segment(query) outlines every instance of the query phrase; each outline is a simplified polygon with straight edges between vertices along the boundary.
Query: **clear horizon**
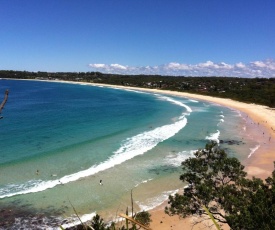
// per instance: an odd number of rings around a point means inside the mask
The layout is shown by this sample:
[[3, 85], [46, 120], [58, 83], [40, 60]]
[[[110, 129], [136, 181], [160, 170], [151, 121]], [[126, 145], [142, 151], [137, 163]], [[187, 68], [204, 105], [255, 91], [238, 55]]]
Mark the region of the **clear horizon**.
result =
[[168, 1], [146, 0], [134, 1], [120, 0], [116, 1], [98, 0], [69, 1], [63, 0], [56, 1], [32, 0], [25, 1], [15, 0], [8, 1], [0, 0], [0, 51], [0, 69], [5, 70], [61, 72], [81, 72], [98, 71], [104, 73], [131, 74], [148, 74], [196, 76], [212, 76], [263, 77], [270, 78], [275, 76], [275, 2], [271, 0], [261, 1], [221, 1], [215, 0], [204, 2], [196, 0], [191, 2], [176, 0]]

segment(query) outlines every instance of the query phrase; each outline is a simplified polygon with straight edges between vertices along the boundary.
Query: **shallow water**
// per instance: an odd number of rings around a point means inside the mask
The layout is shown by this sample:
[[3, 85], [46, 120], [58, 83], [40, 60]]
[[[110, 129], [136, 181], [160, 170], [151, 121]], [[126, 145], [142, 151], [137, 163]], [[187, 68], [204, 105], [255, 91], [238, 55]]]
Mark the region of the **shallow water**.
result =
[[[0, 146], [0, 206], [23, 211], [18, 214], [11, 214], [18, 216], [19, 226], [22, 219], [23, 213], [34, 218], [39, 214], [48, 218], [46, 222], [57, 222], [72, 216], [74, 212], [70, 202], [81, 215], [97, 212], [107, 217], [113, 217], [118, 210], [123, 211], [130, 205], [130, 194], [132, 189], [135, 202], [135, 211], [142, 209], [151, 209], [166, 199], [168, 195], [174, 192], [182, 186], [179, 176], [181, 172], [180, 163], [199, 148], [203, 148], [210, 139], [222, 142], [220, 145], [228, 151], [230, 155], [237, 157], [241, 160], [247, 158], [257, 143], [249, 137], [245, 129], [246, 123], [241, 113], [215, 104], [197, 101], [186, 98], [174, 97], [162, 94], [151, 94], [142, 92], [95, 86], [33, 81], [0, 80], [0, 91], [10, 90], [9, 99], [2, 114], [5, 118], [0, 121], [1, 128]], [[103, 185], [99, 185], [99, 180], [103, 180]], [[49, 226], [56, 224], [44, 223]]]

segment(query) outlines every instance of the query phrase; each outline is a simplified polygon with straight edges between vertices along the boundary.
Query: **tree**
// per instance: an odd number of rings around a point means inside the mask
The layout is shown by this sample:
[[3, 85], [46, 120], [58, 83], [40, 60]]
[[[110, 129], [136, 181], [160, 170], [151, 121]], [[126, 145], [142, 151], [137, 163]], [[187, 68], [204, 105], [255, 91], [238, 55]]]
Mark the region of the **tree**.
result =
[[103, 230], [107, 229], [107, 225], [105, 224], [103, 219], [97, 214], [93, 217], [91, 225], [94, 230]]
[[142, 212], [137, 213], [135, 217], [135, 221], [136, 220], [140, 223], [146, 226], [149, 226], [151, 221], [150, 216], [151, 218], [151, 214], [149, 212], [145, 211], [140, 211]]
[[197, 151], [194, 157], [186, 160], [182, 163], [184, 173], [180, 176], [180, 180], [188, 183], [182, 195], [178, 194], [169, 197], [169, 202], [170, 206], [165, 208], [165, 212], [171, 215], [178, 215], [182, 218], [196, 214], [204, 216], [208, 216], [206, 212], [203, 208], [204, 205], [213, 216], [218, 223], [227, 223], [233, 229], [272, 229], [275, 225], [275, 172], [274, 170], [271, 177], [267, 178], [265, 183], [260, 179], [256, 178], [248, 179], [246, 177], [247, 173], [244, 171], [244, 167], [237, 158], [232, 157], [228, 157], [224, 150], [218, 148], [216, 143], [212, 142], [207, 144], [205, 148]]

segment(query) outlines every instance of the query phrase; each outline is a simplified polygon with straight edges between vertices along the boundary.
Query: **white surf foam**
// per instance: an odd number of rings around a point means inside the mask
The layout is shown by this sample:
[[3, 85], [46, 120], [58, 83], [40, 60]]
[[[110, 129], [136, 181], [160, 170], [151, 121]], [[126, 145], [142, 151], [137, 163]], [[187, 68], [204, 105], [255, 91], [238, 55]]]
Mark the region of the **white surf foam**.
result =
[[140, 185], [148, 182], [152, 180], [153, 180], [153, 178], [149, 178], [151, 179], [140, 181], [142, 182], [137, 182], [137, 184], [133, 187], [138, 187]]
[[218, 129], [216, 133], [213, 133], [208, 136], [207, 135], [205, 139], [215, 141], [218, 143], [219, 143], [219, 140], [220, 132]]
[[158, 98], [163, 100], [168, 101], [172, 103], [180, 106], [186, 108], [187, 112], [191, 113], [192, 111], [192, 109], [190, 107], [179, 101], [169, 97], [157, 94], [154, 95], [158, 96]]
[[123, 89], [123, 90], [131, 92], [133, 92], [141, 94], [148, 94], [148, 93], [143, 91], [131, 89]]
[[141, 155], [154, 148], [159, 143], [165, 140], [170, 138], [180, 131], [187, 124], [187, 120], [183, 114], [178, 120], [178, 121], [172, 124], [162, 126], [149, 131], [147, 131], [127, 139], [123, 142], [121, 146], [110, 158], [98, 165], [94, 165], [88, 169], [77, 172], [70, 175], [67, 175], [59, 179], [46, 181], [28, 181], [27, 183], [23, 184], [16, 185], [12, 184], [5, 187], [0, 190], [0, 198], [11, 197], [17, 195], [40, 192], [54, 187], [58, 185], [67, 183], [72, 182], [84, 177], [90, 176], [104, 170], [111, 168], [139, 155]]
[[219, 126], [224, 122], [224, 119], [220, 119], [218, 124], [216, 125]]
[[187, 99], [191, 102], [193, 102], [198, 103], [199, 101], [192, 99]]
[[138, 201], [136, 202], [138, 205], [141, 211], [146, 211], [151, 210], [156, 207], [160, 205], [165, 201], [168, 199], [169, 195], [173, 195], [177, 193], [180, 190], [175, 190], [171, 191], [165, 191], [163, 192], [158, 196], [151, 198], [146, 199], [144, 202], [140, 202]]
[[198, 151], [196, 150], [192, 150], [190, 151], [183, 151], [176, 154], [171, 154], [165, 157], [164, 162], [165, 160], [165, 164], [171, 165], [176, 167], [180, 166], [182, 162], [191, 157], [194, 157], [194, 152]]
[[[84, 223], [88, 221], [92, 220], [92, 219], [96, 214], [94, 211], [93, 213], [87, 214], [85, 214], [82, 216], [78, 218], [79, 217], [73, 217], [69, 219], [67, 219], [69, 223], [63, 224], [61, 225], [64, 229], [73, 227], [81, 224], [82, 223], [80, 222]], [[57, 230], [61, 229], [60, 228], [59, 226], [58, 228], [54, 228]], [[80, 220], [78, 219], [80, 218]], [[79, 221], [81, 220], [81, 222]]]

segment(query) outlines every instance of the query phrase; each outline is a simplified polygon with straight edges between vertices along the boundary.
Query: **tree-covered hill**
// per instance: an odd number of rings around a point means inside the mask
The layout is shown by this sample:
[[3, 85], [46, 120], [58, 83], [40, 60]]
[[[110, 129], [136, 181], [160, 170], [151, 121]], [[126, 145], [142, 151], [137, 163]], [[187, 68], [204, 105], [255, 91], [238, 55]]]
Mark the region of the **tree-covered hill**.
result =
[[225, 77], [178, 77], [170, 76], [148, 75], [128, 75], [106, 74], [98, 72], [38, 72], [16, 71], [4, 71], [0, 71], [0, 78], [30, 79], [59, 80], [77, 81], [109, 84], [140, 87], [145, 88], [156, 88], [166, 90], [171, 90], [183, 92], [193, 93], [232, 99], [239, 101], [264, 105], [275, 108], [275, 78], [247, 78]]

